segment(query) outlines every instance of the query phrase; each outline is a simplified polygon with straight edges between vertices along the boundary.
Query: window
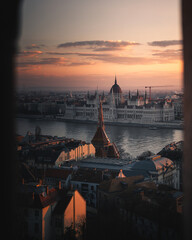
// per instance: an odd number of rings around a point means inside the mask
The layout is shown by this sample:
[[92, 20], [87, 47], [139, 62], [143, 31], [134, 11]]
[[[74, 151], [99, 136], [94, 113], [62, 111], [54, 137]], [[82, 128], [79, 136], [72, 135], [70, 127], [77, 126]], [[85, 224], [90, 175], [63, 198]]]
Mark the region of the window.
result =
[[35, 223], [34, 227], [34, 231], [35, 233], [39, 233], [39, 224], [37, 223]]
[[55, 227], [60, 228], [62, 227], [62, 219], [57, 217], [55, 220]]
[[35, 217], [39, 217], [39, 210], [35, 210]]
[[82, 184], [82, 192], [87, 192], [88, 190], [88, 184]]
[[28, 222], [25, 221], [23, 224], [23, 228], [26, 234], [28, 231]]
[[28, 208], [24, 209], [24, 216], [26, 216], [27, 218], [28, 214], [28, 209], [26, 209]]

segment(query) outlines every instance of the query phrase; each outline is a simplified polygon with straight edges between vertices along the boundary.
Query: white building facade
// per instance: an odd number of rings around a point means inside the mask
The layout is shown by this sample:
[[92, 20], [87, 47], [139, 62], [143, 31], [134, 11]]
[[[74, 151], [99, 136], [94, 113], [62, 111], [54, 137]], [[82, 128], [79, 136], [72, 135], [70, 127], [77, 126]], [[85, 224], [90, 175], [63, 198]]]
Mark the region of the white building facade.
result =
[[[103, 114], [105, 122], [120, 123], [150, 124], [154, 124], [158, 122], [168, 122], [174, 120], [174, 107], [171, 103], [166, 101], [162, 102], [149, 102], [145, 93], [144, 97], [139, 95], [138, 90], [136, 96], [129, 95], [128, 99], [124, 99], [121, 89], [117, 83], [116, 78], [115, 79], [115, 83], [112, 87], [106, 99], [103, 98]], [[97, 121], [98, 115], [99, 97], [97, 91], [94, 96], [89, 97], [88, 95], [86, 103], [80, 104], [66, 104], [65, 109], [65, 113], [63, 118], [67, 120], [78, 120]]]

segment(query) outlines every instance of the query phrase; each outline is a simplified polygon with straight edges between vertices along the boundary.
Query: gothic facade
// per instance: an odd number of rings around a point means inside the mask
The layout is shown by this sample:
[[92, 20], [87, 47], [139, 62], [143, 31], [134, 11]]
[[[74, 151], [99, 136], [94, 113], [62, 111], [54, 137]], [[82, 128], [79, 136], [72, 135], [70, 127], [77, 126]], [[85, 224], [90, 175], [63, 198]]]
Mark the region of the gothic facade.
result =
[[[105, 122], [114, 123], [119, 123], [148, 124], [154, 124], [158, 122], [168, 122], [174, 120], [174, 107], [171, 102], [167, 102], [166, 100], [156, 101], [148, 101], [146, 91], [144, 96], [140, 96], [139, 91], [137, 91], [136, 95], [131, 95], [130, 91], [127, 98], [124, 97], [122, 91], [120, 87], [117, 83], [117, 80], [115, 76], [115, 83], [111, 88], [109, 93], [106, 97], [103, 92], [101, 96], [103, 111], [103, 115]], [[97, 90], [94, 95], [87, 94], [86, 101], [77, 105], [73, 104], [66, 104], [65, 109], [64, 119], [75, 120], [80, 120], [97, 121], [99, 101], [99, 95]]]

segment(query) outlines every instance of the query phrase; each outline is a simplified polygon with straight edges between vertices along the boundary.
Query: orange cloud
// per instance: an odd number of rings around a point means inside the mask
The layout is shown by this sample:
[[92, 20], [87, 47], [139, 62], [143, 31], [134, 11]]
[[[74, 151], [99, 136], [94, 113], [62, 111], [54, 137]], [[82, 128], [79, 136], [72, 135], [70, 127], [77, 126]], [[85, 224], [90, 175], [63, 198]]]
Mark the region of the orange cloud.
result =
[[34, 57], [35, 56], [44, 53], [41, 51], [29, 51], [23, 50], [25, 51], [18, 52], [17, 55], [19, 57]]

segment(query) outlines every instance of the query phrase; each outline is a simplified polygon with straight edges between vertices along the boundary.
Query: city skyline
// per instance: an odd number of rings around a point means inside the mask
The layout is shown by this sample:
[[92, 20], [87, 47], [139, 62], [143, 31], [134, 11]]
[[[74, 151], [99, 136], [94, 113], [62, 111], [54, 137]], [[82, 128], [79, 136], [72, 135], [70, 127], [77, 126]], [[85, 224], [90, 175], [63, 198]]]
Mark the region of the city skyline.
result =
[[180, 25], [180, 9], [179, 1], [172, 0], [168, 2], [164, 0], [160, 1], [149, 0], [143, 1], [139, 0], [135, 1], [94, 1], [82, 0], [81, 2], [73, 0], [71, 1], [28, 1], [24, 1], [21, 17], [21, 31], [16, 61], [17, 83], [17, 88], [62, 88], [76, 90], [92, 90], [98, 88], [104, 90], [108, 90], [113, 82], [116, 74], [118, 82], [124, 90], [139, 88], [146, 86], [164, 86], [168, 89], [171, 88], [178, 89], [182, 88], [182, 45]]

